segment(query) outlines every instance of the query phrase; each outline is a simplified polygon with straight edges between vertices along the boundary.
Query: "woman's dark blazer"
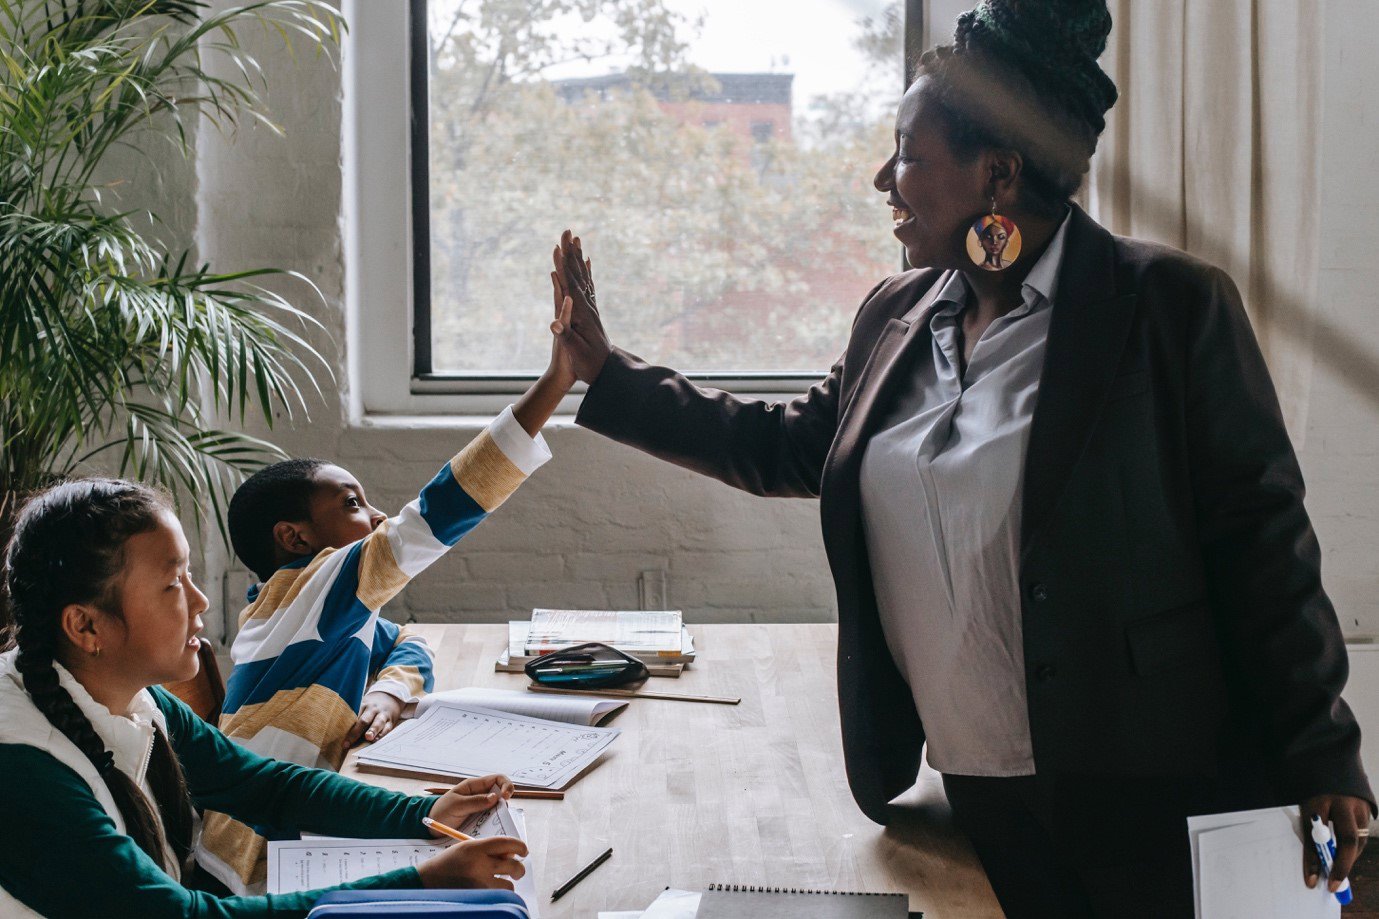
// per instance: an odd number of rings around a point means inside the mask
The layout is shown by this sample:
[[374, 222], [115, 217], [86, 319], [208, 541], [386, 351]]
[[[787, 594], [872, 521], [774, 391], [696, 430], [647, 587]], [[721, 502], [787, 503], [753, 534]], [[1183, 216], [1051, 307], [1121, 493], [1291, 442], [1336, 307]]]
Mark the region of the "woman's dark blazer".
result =
[[[1245, 770], [1282, 803], [1326, 792], [1374, 799], [1359, 761], [1359, 728], [1340, 694], [1349, 666], [1335, 613], [1320, 584], [1318, 544], [1303, 505], [1303, 482], [1266, 367], [1233, 283], [1222, 271], [1174, 249], [1111, 235], [1076, 207], [1072, 211], [1025, 465], [1020, 577], [1028, 713], [1036, 770], [1089, 774], [1239, 778]], [[790, 403], [765, 403], [698, 388], [682, 376], [615, 350], [583, 401], [577, 422], [618, 441], [758, 495], [820, 497], [823, 538], [836, 586], [839, 623], [838, 680], [845, 759], [853, 796], [869, 818], [886, 824], [891, 800], [916, 780], [924, 734], [907, 685], [896, 668], [882, 635], [862, 527], [859, 476], [864, 447], [890, 409], [899, 385], [930, 352], [926, 307], [942, 286], [943, 271], [915, 269], [887, 279], [869, 294], [856, 316], [846, 352], [824, 380]]]

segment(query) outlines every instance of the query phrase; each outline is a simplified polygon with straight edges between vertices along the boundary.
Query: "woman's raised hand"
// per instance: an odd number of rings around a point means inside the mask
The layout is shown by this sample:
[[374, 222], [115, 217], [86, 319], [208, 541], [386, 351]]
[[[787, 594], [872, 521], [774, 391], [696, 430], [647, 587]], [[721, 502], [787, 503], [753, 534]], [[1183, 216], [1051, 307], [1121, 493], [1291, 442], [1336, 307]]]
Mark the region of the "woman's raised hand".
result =
[[591, 383], [598, 377], [611, 351], [611, 344], [602, 325], [597, 307], [590, 260], [584, 258], [579, 239], [566, 230], [553, 254], [554, 268], [552, 279], [556, 291], [557, 317], [551, 326], [559, 356], [553, 353], [552, 366], [568, 367], [578, 380]]
[[488, 837], [456, 843], [418, 865], [417, 869], [423, 887], [434, 889], [475, 888], [492, 888], [513, 889], [513, 880], [521, 878], [527, 871], [519, 859], [528, 855], [528, 848], [522, 840], [510, 837]]

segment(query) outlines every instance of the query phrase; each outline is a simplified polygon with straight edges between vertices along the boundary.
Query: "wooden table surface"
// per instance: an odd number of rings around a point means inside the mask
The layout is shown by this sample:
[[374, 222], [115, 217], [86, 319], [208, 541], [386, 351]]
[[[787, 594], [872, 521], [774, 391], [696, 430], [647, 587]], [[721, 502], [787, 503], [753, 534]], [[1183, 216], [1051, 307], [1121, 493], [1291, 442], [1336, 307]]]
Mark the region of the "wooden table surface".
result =
[[[712, 882], [909, 893], [911, 910], [924, 910], [927, 919], [985, 919], [1002, 915], [974, 853], [953, 827], [937, 774], [927, 769], [904, 801], [910, 806], [903, 825], [884, 829], [872, 823], [857, 809], [846, 786], [838, 720], [834, 657], [837, 627], [827, 624], [691, 625], [699, 660], [678, 679], [653, 678], [647, 689], [742, 697], [738, 706], [637, 699], [606, 724], [623, 732], [596, 765], [568, 789], [564, 801], [519, 800], [527, 815], [530, 855], [545, 918], [594, 917], [599, 910], [641, 910], [667, 886], [697, 891]], [[493, 662], [507, 641], [505, 625], [420, 625], [436, 654], [436, 690], [473, 686], [524, 689], [528, 681], [523, 674], [494, 673]], [[385, 787], [414, 793], [438, 782], [359, 771], [351, 754], [343, 773]], [[610, 845], [614, 856], [557, 903], [547, 902], [551, 891]]]

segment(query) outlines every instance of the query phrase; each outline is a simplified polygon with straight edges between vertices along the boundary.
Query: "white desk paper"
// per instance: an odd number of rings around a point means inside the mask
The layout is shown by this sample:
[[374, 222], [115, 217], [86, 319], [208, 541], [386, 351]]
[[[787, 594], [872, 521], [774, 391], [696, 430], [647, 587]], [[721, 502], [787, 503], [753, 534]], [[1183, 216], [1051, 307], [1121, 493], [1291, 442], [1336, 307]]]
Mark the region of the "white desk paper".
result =
[[457, 705], [461, 707], [478, 707], [533, 718], [562, 722], [582, 726], [593, 725], [610, 713], [626, 706], [628, 702], [584, 696], [561, 696], [518, 691], [469, 687], [429, 694], [420, 700], [415, 713], [418, 717], [437, 705]]
[[1339, 902], [1325, 888], [1324, 881], [1314, 889], [1307, 889], [1302, 874], [1304, 838], [1300, 824], [1298, 807], [1294, 806], [1188, 818], [1194, 875], [1197, 919], [1337, 919], [1341, 915]]
[[423, 714], [398, 726], [381, 740], [362, 751], [357, 760], [361, 764], [449, 776], [479, 776], [494, 773], [505, 774], [516, 783], [542, 788], [561, 788], [595, 760], [620, 733], [619, 729], [579, 726], [519, 716], [476, 707], [461, 707], [450, 703], [429, 708]]
[[598, 919], [695, 919], [703, 892], [673, 889], [667, 888], [646, 910], [622, 911], [611, 912], [604, 911], [598, 912]]
[[338, 885], [404, 867], [414, 867], [438, 853], [446, 846], [421, 840], [391, 839], [375, 840], [345, 839], [330, 837], [311, 837], [298, 840], [270, 841], [268, 847], [268, 892], [273, 894], [294, 892]]
[[[415, 867], [453, 844], [450, 840], [392, 839], [372, 840], [322, 836], [269, 842], [267, 892], [274, 894], [295, 892], [339, 885], [405, 867]], [[525, 815], [521, 809], [510, 808], [505, 801], [495, 807], [470, 817], [457, 828], [476, 839], [504, 835], [526, 840]], [[532, 919], [540, 919], [534, 875], [530, 869], [525, 876], [514, 883], [515, 892], [524, 899]]]

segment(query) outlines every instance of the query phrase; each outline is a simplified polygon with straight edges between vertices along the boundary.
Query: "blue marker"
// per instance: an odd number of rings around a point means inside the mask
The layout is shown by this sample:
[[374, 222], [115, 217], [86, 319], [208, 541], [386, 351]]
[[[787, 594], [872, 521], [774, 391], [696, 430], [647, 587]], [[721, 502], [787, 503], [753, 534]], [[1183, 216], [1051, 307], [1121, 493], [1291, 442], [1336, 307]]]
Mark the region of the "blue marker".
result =
[[[1313, 815], [1311, 819], [1311, 837], [1323, 868], [1324, 874], [1328, 879], [1333, 870], [1335, 854], [1335, 844], [1331, 831], [1318, 815]], [[1348, 905], [1352, 900], [1352, 893], [1348, 879], [1342, 881], [1339, 888], [1333, 893], [1341, 905]]]

